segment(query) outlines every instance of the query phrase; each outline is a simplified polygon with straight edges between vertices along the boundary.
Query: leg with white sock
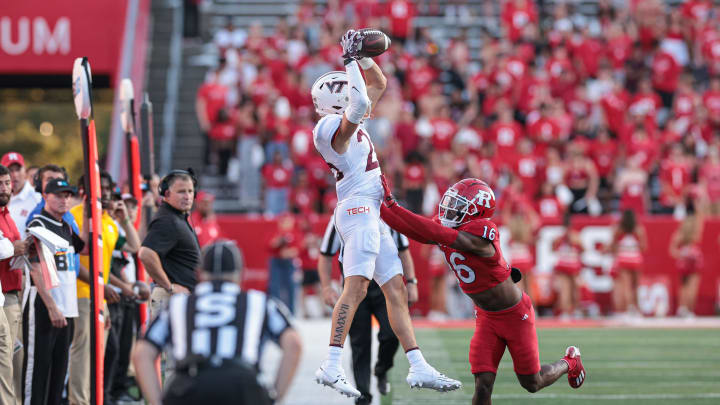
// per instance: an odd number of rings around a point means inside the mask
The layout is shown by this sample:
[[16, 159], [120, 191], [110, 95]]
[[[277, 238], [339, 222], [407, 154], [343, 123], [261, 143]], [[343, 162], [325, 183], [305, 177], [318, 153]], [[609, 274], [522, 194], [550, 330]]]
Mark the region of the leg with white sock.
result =
[[370, 280], [362, 276], [347, 276], [345, 280], [343, 292], [334, 308], [328, 356], [316, 373], [316, 382], [332, 387], [341, 393], [350, 397], [360, 397], [361, 393], [348, 382], [341, 363], [341, 358], [343, 346], [358, 306], [365, 297]]
[[424, 358], [417, 344], [409, 313], [406, 287], [401, 276], [397, 275], [385, 283], [381, 287], [385, 296], [389, 320], [392, 328], [406, 353], [410, 366], [407, 381], [411, 387], [428, 388], [440, 391], [451, 391], [461, 387], [461, 382], [447, 377], [435, 370]]

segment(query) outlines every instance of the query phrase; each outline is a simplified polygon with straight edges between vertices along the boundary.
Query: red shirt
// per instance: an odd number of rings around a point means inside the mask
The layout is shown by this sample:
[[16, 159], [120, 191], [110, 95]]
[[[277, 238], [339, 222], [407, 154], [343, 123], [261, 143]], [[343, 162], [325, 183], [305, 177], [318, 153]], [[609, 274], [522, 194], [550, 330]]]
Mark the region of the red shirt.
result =
[[457, 131], [457, 124], [449, 118], [435, 118], [430, 120], [430, 124], [433, 128], [432, 145], [437, 150], [450, 150], [451, 148], [452, 142]]
[[677, 62], [673, 56], [665, 52], [658, 52], [654, 57], [652, 63], [652, 81], [654, 88], [667, 92], [676, 92], [679, 77], [682, 72], [682, 67]]
[[446, 246], [439, 246], [444, 254], [447, 262], [453, 271], [463, 292], [467, 294], [473, 294], [488, 290], [506, 280], [510, 275], [510, 268], [503, 257], [500, 245], [499, 232], [495, 223], [488, 219], [475, 219], [457, 228], [458, 231], [468, 232], [491, 242], [496, 251], [492, 257], [481, 257], [468, 252], [461, 252]]
[[626, 184], [624, 189], [621, 191], [620, 206], [620, 211], [629, 210], [633, 211], [637, 214], [642, 215], [646, 213], [645, 204], [645, 190], [647, 186], [646, 181], [640, 182], [633, 182]]
[[707, 110], [709, 117], [716, 117], [720, 116], [720, 91], [712, 91], [708, 90], [703, 96], [703, 104]]
[[291, 200], [291, 204], [298, 210], [300, 214], [309, 214], [315, 212], [315, 208], [317, 204], [319, 198], [317, 189], [308, 187], [303, 187], [299, 188], [295, 188], [292, 193]]
[[511, 41], [517, 41], [520, 37], [523, 30], [529, 23], [536, 23], [538, 19], [537, 11], [533, 1], [526, 1], [525, 6], [521, 8], [516, 8], [513, 1], [506, 1], [501, 14], [501, 19], [505, 27], [508, 31], [508, 36]]
[[309, 177], [310, 184], [314, 187], [320, 189], [325, 189], [328, 185], [328, 166], [324, 159], [316, 153], [311, 153], [304, 162], [304, 167]]
[[589, 155], [595, 164], [599, 177], [605, 177], [611, 174], [615, 158], [616, 158], [618, 146], [615, 140], [610, 139], [606, 142], [593, 141], [589, 150]]
[[496, 155], [512, 158], [516, 152], [516, 146], [519, 140], [523, 135], [523, 130], [519, 123], [513, 121], [509, 123], [496, 122], [491, 126], [488, 138], [496, 143]]
[[424, 187], [425, 181], [425, 170], [423, 165], [419, 163], [414, 163], [406, 166], [404, 173], [404, 187], [407, 189], [415, 189]]
[[284, 165], [280, 164], [281, 165], [271, 164], [264, 165], [262, 172], [266, 183], [266, 187], [271, 188], [286, 188], [290, 186], [290, 182], [292, 174], [292, 170]]
[[629, 94], [623, 90], [624, 91], [609, 93], [602, 98], [601, 102], [609, 129], [616, 133], [620, 131], [625, 121], [625, 116], [630, 98]]
[[406, 76], [411, 98], [416, 101], [429, 90], [431, 84], [439, 74], [432, 68], [428, 64], [417, 69], [411, 68]]
[[[22, 272], [19, 270], [11, 270], [9, 266], [12, 258], [8, 258], [0, 261], [0, 282], [2, 285], [2, 292], [4, 293], [12, 291], [20, 290], [22, 285]], [[20, 235], [7, 207], [7, 206], [0, 208], [0, 232], [2, 232], [4, 238], [6, 238], [12, 242], [20, 240]]]
[[392, 0], [387, 3], [385, 13], [389, 18], [391, 36], [402, 38], [406, 38], [409, 36], [412, 25], [412, 20], [415, 14], [415, 8], [412, 2], [405, 0]]
[[679, 162], [666, 161], [661, 167], [660, 180], [669, 186], [670, 190], [668, 190], [661, 188], [660, 200], [662, 204], [668, 206], [673, 205], [668, 192], [670, 192], [674, 195], [682, 195], [686, 187], [690, 182], [690, 168], [686, 164]]
[[628, 35], [620, 35], [609, 40], [608, 45], [608, 56], [614, 69], [623, 69], [625, 62], [629, 57], [632, 50], [633, 41]]
[[691, 92], [680, 92], [676, 93], [673, 101], [673, 113], [675, 117], [680, 117], [689, 116], [693, 115], [694, 109], [695, 98], [695, 94]]
[[648, 93], [644, 94], [638, 93], [632, 99], [628, 108], [631, 115], [641, 115], [655, 122], [656, 114], [661, 105], [660, 97], [655, 93]]
[[198, 238], [198, 242], [201, 248], [215, 241], [221, 237], [221, 230], [214, 215], [210, 219], [201, 217], [200, 212], [194, 211], [191, 216], [191, 222]]
[[596, 77], [599, 69], [599, 65], [602, 59], [599, 56], [603, 55], [604, 48], [603, 44], [599, 41], [592, 38], [585, 38], [579, 45], [575, 53], [576, 56], [584, 70], [585, 77]]
[[537, 142], [537, 153], [543, 155], [548, 144], [561, 139], [561, 129], [557, 123], [552, 118], [546, 117], [541, 117], [537, 120], [528, 126], [528, 136]]
[[197, 93], [197, 98], [204, 100], [206, 109], [207, 118], [212, 122], [216, 120], [218, 112], [225, 107], [228, 93], [228, 88], [225, 86], [218, 83], [206, 83], [201, 85]]
[[563, 206], [557, 197], [553, 196], [545, 196], [547, 197], [542, 197], [537, 201], [536, 206], [538, 212], [542, 220], [559, 220], [564, 212]]
[[547, 61], [547, 71], [549, 76], [552, 95], [556, 97], [561, 96], [572, 87], [573, 83], [567, 79], [573, 75], [573, 69], [571, 61], [566, 58], [564, 59], [552, 58]]
[[705, 44], [702, 49], [704, 57], [709, 67], [710, 73], [714, 75], [720, 74], [720, 36], [716, 36], [715, 38], [708, 40]]
[[539, 168], [539, 161], [538, 157], [532, 154], [520, 155], [518, 156], [513, 169], [515, 173], [523, 183], [523, 194], [532, 198], [536, 193], [540, 184], [538, 180]]

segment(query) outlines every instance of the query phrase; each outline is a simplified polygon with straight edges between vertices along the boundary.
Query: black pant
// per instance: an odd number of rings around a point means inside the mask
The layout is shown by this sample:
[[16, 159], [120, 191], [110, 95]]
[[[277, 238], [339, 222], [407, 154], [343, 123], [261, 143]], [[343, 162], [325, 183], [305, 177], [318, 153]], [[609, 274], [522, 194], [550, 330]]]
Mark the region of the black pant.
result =
[[170, 405], [193, 405], [200, 404], [223, 405], [270, 405], [272, 402], [265, 388], [260, 385], [257, 380], [257, 373], [253, 368], [233, 365], [214, 368], [207, 368], [198, 370], [196, 375], [192, 376], [186, 372], [177, 371], [168, 385], [164, 395], [163, 404]]
[[385, 298], [380, 288], [375, 281], [371, 281], [367, 295], [358, 307], [349, 332], [352, 351], [353, 365], [353, 371], [357, 388], [365, 398], [371, 399], [370, 388], [370, 371], [372, 340], [372, 330], [371, 315], [375, 316], [379, 322], [380, 328], [378, 335], [379, 346], [377, 362], [373, 373], [377, 376], [385, 375], [393, 365], [394, 356], [399, 346], [399, 342], [392, 329], [389, 321]]
[[30, 296], [23, 313], [23, 342], [25, 349], [25, 356], [23, 362], [22, 381], [23, 390], [22, 397], [24, 402], [27, 396], [25, 392], [29, 392], [31, 405], [59, 405], [61, 401], [69, 358], [69, 349], [73, 336], [74, 326], [72, 318], [67, 318], [67, 326], [60, 328], [53, 327], [50, 320], [48, 311], [42, 300], [33, 287], [30, 292]]
[[111, 321], [111, 327], [109, 332], [105, 351], [104, 368], [104, 389], [106, 402], [110, 397], [119, 395], [126, 387], [127, 374], [131, 349], [134, 335], [136, 304], [122, 301], [122, 302], [108, 305]]

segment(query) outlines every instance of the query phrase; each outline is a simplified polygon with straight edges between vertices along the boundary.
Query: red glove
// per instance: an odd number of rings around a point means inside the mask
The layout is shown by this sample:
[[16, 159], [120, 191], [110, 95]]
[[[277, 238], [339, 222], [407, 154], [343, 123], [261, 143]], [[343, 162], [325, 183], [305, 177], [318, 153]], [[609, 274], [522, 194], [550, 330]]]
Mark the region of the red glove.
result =
[[384, 191], [384, 195], [383, 199], [385, 206], [389, 208], [393, 206], [397, 203], [388, 184], [388, 183], [384, 174], [381, 174], [380, 179], [381, 177], [381, 181]]

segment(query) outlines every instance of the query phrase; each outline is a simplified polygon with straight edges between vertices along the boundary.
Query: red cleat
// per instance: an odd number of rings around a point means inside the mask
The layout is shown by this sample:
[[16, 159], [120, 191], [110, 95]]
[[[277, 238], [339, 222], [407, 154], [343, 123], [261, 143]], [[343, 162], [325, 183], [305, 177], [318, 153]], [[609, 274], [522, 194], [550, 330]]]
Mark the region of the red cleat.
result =
[[575, 389], [579, 388], [583, 383], [586, 377], [586, 373], [581, 361], [581, 354], [578, 348], [574, 346], [571, 346], [566, 349], [566, 354], [563, 359], [568, 365], [568, 380], [571, 387]]

